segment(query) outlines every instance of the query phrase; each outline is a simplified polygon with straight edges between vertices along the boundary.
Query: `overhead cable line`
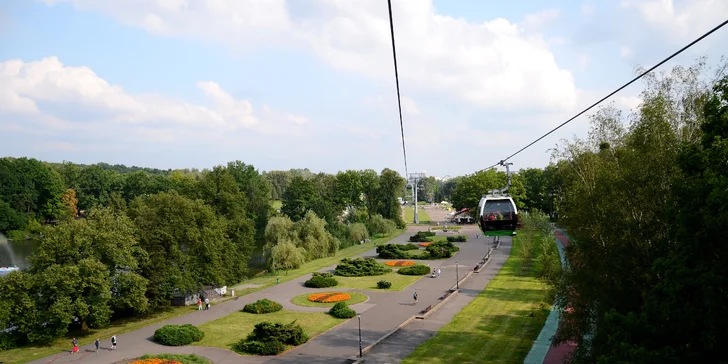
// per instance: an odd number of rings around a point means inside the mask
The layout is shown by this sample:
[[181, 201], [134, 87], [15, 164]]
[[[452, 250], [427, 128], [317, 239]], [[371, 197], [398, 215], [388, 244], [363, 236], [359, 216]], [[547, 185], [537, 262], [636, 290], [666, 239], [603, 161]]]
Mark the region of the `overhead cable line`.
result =
[[682, 48], [660, 62], [649, 69], [643, 72], [625, 84], [582, 111], [532, 142], [504, 159], [489, 167], [481, 170], [482, 171], [501, 165], [506, 161], [520, 153], [562, 127], [588, 111], [641, 78], [694, 45], [721, 28], [728, 23], [727, 19], [720, 24], [701, 36]]
[[394, 30], [393, 21], [391, 0], [388, 0], [389, 19], [391, 35], [394, 66], [396, 85], [398, 106], [399, 110], [399, 118], [403, 151], [405, 168], [405, 176], [408, 176], [407, 156], [406, 153], [405, 140], [403, 128], [403, 122], [400, 91], [398, 72], [396, 52]]

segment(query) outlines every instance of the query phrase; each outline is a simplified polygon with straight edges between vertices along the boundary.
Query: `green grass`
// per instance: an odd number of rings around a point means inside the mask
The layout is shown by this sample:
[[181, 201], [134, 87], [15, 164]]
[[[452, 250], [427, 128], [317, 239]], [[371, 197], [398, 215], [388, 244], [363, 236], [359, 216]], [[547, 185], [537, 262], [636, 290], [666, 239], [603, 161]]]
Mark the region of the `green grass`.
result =
[[303, 312], [282, 310], [277, 312], [266, 314], [251, 314], [239, 311], [213, 321], [198, 326], [205, 334], [204, 338], [200, 341], [192, 345], [201, 346], [215, 347], [232, 350], [234, 344], [247, 337], [252, 331], [255, 324], [265, 321], [287, 324], [295, 320], [297, 324], [301, 325], [307, 334], [312, 338], [347, 320], [341, 319], [335, 318], [327, 313], [321, 312]]
[[[291, 301], [292, 303], [300, 306], [315, 307], [332, 307], [337, 303], [329, 303], [313, 302], [308, 300], [308, 296], [312, 293], [307, 293], [294, 297]], [[351, 305], [363, 302], [369, 298], [366, 295], [354, 292], [341, 292], [343, 293], [347, 293], [351, 295], [351, 299], [344, 301], [347, 305]], [[334, 289], [330, 292], [336, 292]], [[330, 288], [336, 288], [335, 286]]]
[[136, 330], [149, 325], [191, 312], [197, 309], [196, 307], [188, 306], [186, 307], [171, 307], [160, 311], [145, 318], [125, 319], [114, 321], [112, 326], [103, 329], [91, 330], [84, 333], [76, 332], [72, 332], [67, 335], [52, 342], [49, 346], [33, 345], [29, 345], [14, 349], [4, 351], [0, 351], [0, 361], [9, 364], [20, 364], [63, 352], [67, 352], [71, 349], [70, 342], [73, 337], [76, 337], [80, 346], [91, 344], [98, 338], [102, 339], [102, 344], [108, 345], [110, 338], [113, 334], [120, 334]]
[[[519, 254], [520, 247], [517, 240], [520, 236], [515, 239], [510, 256], [503, 267], [486, 288], [431, 339], [419, 346], [403, 363], [522, 363], [539, 333], [548, 315], [553, 300], [545, 283], [535, 277], [538, 268], [536, 262], [522, 272]], [[539, 249], [535, 248], [534, 257], [538, 254]]]
[[[426, 211], [422, 208], [418, 208], [419, 225], [420, 224], [426, 224], [430, 222], [430, 218]], [[408, 223], [414, 223], [414, 207], [410, 206], [406, 206], [405, 209], [405, 221]]]
[[[241, 282], [237, 287], [233, 287], [236, 291], [236, 296], [240, 296], [261, 290], [277, 284], [276, 279], [280, 278], [281, 283], [285, 282], [339, 263], [341, 259], [348, 258], [364, 253], [370, 250], [374, 249], [374, 243], [379, 244], [383, 244], [396, 237], [402, 234], [406, 230], [402, 229], [389, 236], [372, 239], [372, 242], [360, 245], [356, 245], [340, 250], [332, 257], [328, 257], [310, 261], [304, 264], [299, 268], [285, 272], [269, 273]], [[237, 288], [244, 284], [259, 285], [259, 287], [242, 289]]]
[[[383, 280], [391, 282], [392, 286], [385, 291], [398, 291], [403, 289], [423, 277], [421, 276], [409, 276], [397, 273], [394, 271], [378, 276], [354, 277], [343, 277], [335, 276], [339, 283], [338, 287], [366, 290], [383, 290], [377, 288], [377, 282]], [[395, 268], [396, 271], [399, 268]]]
[[162, 354], [148, 354], [141, 357], [138, 359], [151, 359], [155, 358], [172, 360], [180, 362], [183, 364], [211, 364], [211, 361], [203, 357], [198, 356], [194, 354], [170, 354], [164, 353]]

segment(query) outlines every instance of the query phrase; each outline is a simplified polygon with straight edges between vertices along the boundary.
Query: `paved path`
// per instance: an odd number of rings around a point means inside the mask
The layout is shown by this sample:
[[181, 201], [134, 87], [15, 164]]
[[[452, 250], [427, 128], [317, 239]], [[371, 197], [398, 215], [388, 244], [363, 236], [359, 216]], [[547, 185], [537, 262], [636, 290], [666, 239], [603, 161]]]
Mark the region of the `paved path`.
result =
[[[313, 308], [297, 306], [290, 303], [290, 299], [298, 295], [318, 291], [304, 286], [303, 282], [310, 278], [309, 274], [293, 280], [213, 306], [209, 311], [196, 311], [117, 336], [120, 349], [114, 351], [102, 350], [98, 353], [92, 352], [92, 345], [81, 347], [81, 353], [73, 355], [65, 352], [31, 362], [32, 364], [61, 363], [110, 363], [147, 354], [167, 352], [172, 353], [196, 353], [211, 359], [215, 363], [279, 363], [296, 362], [319, 363], [344, 363], [346, 358], [356, 355], [358, 348], [358, 319], [350, 320], [279, 357], [264, 357], [242, 356], [228, 350], [193, 346], [183, 347], [165, 347], [150, 341], [156, 329], [167, 324], [188, 324], [199, 325], [226, 316], [242, 309], [244, 305], [262, 298], [269, 298], [282, 304], [288, 309], [303, 311], [326, 311], [326, 308]], [[490, 240], [471, 240], [467, 243], [458, 243], [462, 250], [449, 260], [423, 261], [433, 267], [441, 266], [442, 276], [436, 279], [428, 277], [421, 279], [402, 291], [389, 292], [383, 291], [361, 291], [370, 297], [369, 301], [351, 306], [361, 314], [363, 346], [368, 345], [428, 305], [436, 303], [438, 299], [456, 280], [455, 261], [459, 263], [460, 277], [475, 266], [487, 252]], [[423, 227], [410, 227], [405, 233], [390, 242], [394, 243], [406, 243], [408, 238]], [[413, 305], [412, 292], [418, 291], [420, 303]], [[376, 256], [373, 249], [359, 256]], [[102, 348], [109, 346], [108, 338], [103, 338]], [[463, 232], [472, 235], [476, 228], [470, 227], [473, 232]], [[332, 270], [335, 265], [321, 270]], [[336, 289], [344, 291], [349, 289]]]
[[453, 317], [472, 301], [481, 291], [485, 289], [491, 280], [496, 275], [507, 259], [510, 254], [512, 243], [511, 237], [501, 237], [501, 247], [493, 252], [492, 259], [482, 271], [474, 274], [462, 284], [460, 293], [454, 297], [433, 314], [426, 319], [414, 321], [376, 346], [364, 356], [366, 363], [386, 364], [399, 363], [408, 356], [420, 345], [436, 334], [439, 329], [451, 321]]

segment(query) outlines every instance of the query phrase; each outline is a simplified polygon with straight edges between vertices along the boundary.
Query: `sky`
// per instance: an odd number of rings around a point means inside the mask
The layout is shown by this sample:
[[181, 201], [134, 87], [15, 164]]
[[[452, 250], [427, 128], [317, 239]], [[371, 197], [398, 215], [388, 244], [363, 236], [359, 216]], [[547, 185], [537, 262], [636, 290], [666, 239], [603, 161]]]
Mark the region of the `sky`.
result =
[[[0, 156], [31, 157], [52, 162], [105, 163], [161, 168], [208, 168], [238, 159], [263, 171], [302, 168], [330, 173], [350, 169], [390, 169], [405, 173], [386, 0], [4, 0], [0, 2]], [[484, 169], [511, 154], [634, 77], [636, 66], [649, 67], [728, 18], [728, 0], [523, 0], [517, 1], [453, 0], [392, 0], [408, 172], [426, 171], [429, 176], [457, 176]], [[584, 115], [511, 159], [514, 168], [543, 167], [551, 161], [549, 151], [560, 139], [586, 135], [590, 123]], [[708, 63], [717, 64], [728, 41], [728, 26], [663, 66], [692, 65], [699, 56], [708, 56]], [[610, 98], [616, 107], [628, 112], [639, 106], [639, 83]]]

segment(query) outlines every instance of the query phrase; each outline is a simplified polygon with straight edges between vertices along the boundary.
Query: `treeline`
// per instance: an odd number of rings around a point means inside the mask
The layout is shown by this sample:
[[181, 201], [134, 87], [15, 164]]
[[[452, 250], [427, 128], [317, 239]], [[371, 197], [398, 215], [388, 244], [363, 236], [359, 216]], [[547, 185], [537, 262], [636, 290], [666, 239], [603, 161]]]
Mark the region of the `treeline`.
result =
[[546, 210], [550, 204], [559, 212], [558, 223], [569, 234], [570, 244], [566, 251], [569, 262], [556, 286], [563, 317], [553, 344], [574, 341], [579, 345], [571, 360], [575, 363], [725, 363], [728, 359], [720, 343], [728, 342], [728, 239], [725, 233], [728, 221], [728, 77], [723, 73], [727, 66], [721, 64], [716, 74], [710, 74], [702, 59], [690, 68], [676, 67], [668, 74], [646, 76], [646, 86], [641, 95], [642, 103], [632, 114], [624, 115], [612, 106], [604, 107], [591, 117], [592, 127], [587, 138], [564, 141], [553, 151], [554, 163], [544, 170], [522, 172], [526, 194], [525, 204]]
[[139, 170], [122, 173], [126, 168], [111, 168], [101, 165], [82, 166], [71, 163], [51, 164], [25, 158], [1, 158], [0, 166], [0, 228], [12, 237], [42, 233], [43, 242], [29, 259], [30, 270], [12, 272], [0, 280], [0, 330], [0, 348], [6, 349], [27, 343], [50, 342], [71, 330], [103, 327], [118, 318], [147, 314], [170, 304], [171, 298], [198, 292], [202, 286], [233, 285], [245, 279], [251, 256], [257, 251], [263, 252], [262, 260], [268, 269], [292, 269], [309, 260], [334, 255], [338, 250], [377, 234], [387, 234], [404, 225], [397, 200], [406, 181], [394, 171], [385, 168], [380, 175], [371, 170], [341, 172], [335, 175], [320, 173], [295, 176], [283, 191], [280, 212], [272, 206], [272, 185], [269, 179], [250, 165], [237, 161], [205, 171], [175, 171], [161, 173]]

